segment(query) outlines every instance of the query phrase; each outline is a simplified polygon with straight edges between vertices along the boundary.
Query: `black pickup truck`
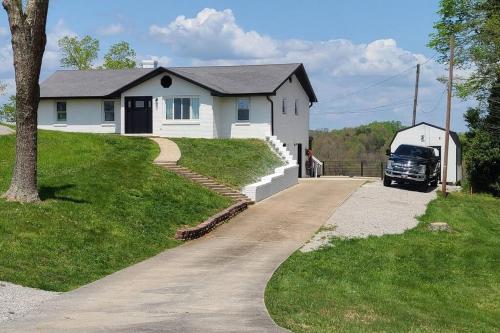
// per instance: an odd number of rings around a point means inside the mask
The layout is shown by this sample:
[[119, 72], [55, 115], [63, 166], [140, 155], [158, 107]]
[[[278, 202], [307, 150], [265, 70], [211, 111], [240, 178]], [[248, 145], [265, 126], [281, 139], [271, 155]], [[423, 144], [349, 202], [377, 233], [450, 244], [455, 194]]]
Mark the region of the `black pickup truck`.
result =
[[394, 153], [387, 151], [387, 155], [389, 156], [383, 182], [385, 186], [390, 186], [392, 181], [403, 184], [412, 184], [417, 186], [419, 190], [423, 191], [427, 190], [429, 184], [434, 187], [437, 186], [440, 175], [440, 160], [435, 154], [433, 148], [427, 147], [403, 144], [398, 147]]

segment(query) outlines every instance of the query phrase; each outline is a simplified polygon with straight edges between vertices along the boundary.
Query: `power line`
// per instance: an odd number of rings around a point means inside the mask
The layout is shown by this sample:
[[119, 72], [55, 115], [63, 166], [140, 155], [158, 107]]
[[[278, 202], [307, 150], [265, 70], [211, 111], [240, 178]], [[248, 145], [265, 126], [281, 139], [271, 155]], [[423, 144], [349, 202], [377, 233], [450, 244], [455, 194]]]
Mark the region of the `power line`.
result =
[[[377, 81], [364, 87], [346, 94], [336, 97], [333, 98], [333, 100], [338, 100], [355, 95], [361, 92], [389, 81], [402, 75], [416, 67], [418, 65], [413, 65], [409, 67], [398, 73], [386, 78], [379, 81]], [[434, 59], [437, 54], [436, 52], [432, 57], [429, 58], [424, 62], [420, 65], [422, 66], [426, 64], [430, 61]]]
[[358, 94], [358, 93], [366, 90], [386, 82], [391, 80], [402, 75], [416, 67], [416, 65], [414, 65], [394, 75], [379, 81], [373, 83], [360, 89], [344, 95], [342, 95], [338, 97], [334, 97], [333, 100], [338, 100]]
[[316, 114], [340, 114], [361, 113], [366, 113], [376, 111], [388, 111], [387, 108], [392, 107], [404, 105], [409, 103], [408, 102], [413, 99], [411, 98], [406, 98], [408, 99], [401, 100], [397, 102], [392, 103], [373, 107], [359, 109], [343, 111], [338, 112], [330, 111], [319, 113]]
[[422, 66], [426, 64], [432, 60], [436, 57], [438, 53], [436, 51], [433, 55], [420, 65]]
[[447, 91], [445, 88], [440, 96], [437, 102], [430, 111], [419, 110], [421, 111], [419, 112], [426, 113], [431, 113], [435, 111], [438, 108], [442, 101]]

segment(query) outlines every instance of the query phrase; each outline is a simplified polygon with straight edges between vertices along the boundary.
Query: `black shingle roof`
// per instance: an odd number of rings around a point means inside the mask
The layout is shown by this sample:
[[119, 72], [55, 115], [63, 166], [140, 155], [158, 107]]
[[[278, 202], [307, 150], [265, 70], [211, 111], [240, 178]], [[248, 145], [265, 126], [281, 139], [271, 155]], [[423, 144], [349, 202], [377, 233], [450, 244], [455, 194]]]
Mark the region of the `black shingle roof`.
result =
[[89, 70], [85, 71], [73, 70], [62, 70], [54, 73], [41, 84], [41, 98], [86, 98], [117, 97], [122, 92], [150, 78], [163, 73], [168, 73], [182, 78], [209, 90], [215, 95], [221, 96], [242, 95], [271, 95], [293, 74], [295, 74], [307, 93], [311, 102], [317, 102], [316, 97], [303, 65], [295, 63], [289, 64], [255, 65], [187, 67], [176, 67], [149, 69], [103, 70]]

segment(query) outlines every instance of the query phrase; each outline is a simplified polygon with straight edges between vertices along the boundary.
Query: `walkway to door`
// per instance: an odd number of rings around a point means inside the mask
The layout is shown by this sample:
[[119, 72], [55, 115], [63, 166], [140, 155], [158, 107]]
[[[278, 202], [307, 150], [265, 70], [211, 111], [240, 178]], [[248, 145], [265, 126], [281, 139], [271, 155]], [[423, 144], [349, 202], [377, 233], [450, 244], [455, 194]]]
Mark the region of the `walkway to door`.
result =
[[41, 313], [35, 313], [2, 327], [2, 332], [135, 332], [285, 332], [272, 321], [267, 312], [264, 302], [264, 292], [267, 282], [280, 263], [312, 236], [333, 213], [336, 207], [364, 181], [319, 179], [304, 181], [295, 186], [253, 206], [207, 236], [168, 251], [74, 291], [65, 294], [45, 304]]

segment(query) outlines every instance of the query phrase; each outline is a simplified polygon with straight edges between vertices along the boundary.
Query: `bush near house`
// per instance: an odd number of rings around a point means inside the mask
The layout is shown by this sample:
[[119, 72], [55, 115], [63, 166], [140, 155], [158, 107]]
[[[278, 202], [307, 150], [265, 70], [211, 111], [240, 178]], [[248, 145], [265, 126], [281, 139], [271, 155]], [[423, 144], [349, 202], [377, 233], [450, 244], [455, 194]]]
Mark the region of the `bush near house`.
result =
[[258, 181], [263, 176], [272, 173], [276, 167], [283, 165], [283, 163], [276, 154], [272, 152], [264, 141], [256, 139], [201, 139], [179, 138], [173, 139], [178, 145], [182, 154], [179, 164], [201, 174], [212, 177], [225, 184], [236, 188], [240, 188], [245, 185]]
[[[500, 332], [500, 235], [500, 199], [487, 195], [469, 195], [462, 193], [453, 193], [446, 199], [440, 197], [430, 203], [418, 227], [403, 234], [352, 240], [333, 239], [329, 248], [310, 253], [294, 253], [277, 271], [266, 288], [266, 302], [269, 312], [278, 324], [295, 332]], [[447, 222], [453, 229], [452, 233], [438, 233], [428, 231], [428, 223], [437, 221]]]
[[[56, 291], [68, 291], [180, 244], [173, 236], [181, 225], [196, 225], [231, 203], [226, 199], [152, 164], [159, 151], [157, 145], [148, 139], [116, 136], [39, 131], [39, 190], [42, 203], [26, 205], [0, 200], [0, 279], [27, 286]], [[14, 160], [15, 136], [0, 136], [0, 193], [5, 192], [9, 186]]]

